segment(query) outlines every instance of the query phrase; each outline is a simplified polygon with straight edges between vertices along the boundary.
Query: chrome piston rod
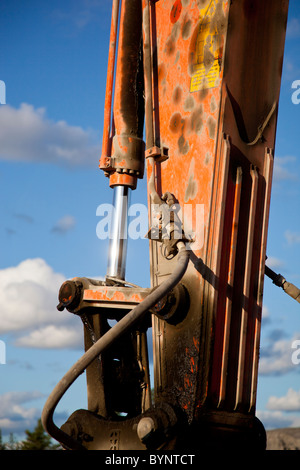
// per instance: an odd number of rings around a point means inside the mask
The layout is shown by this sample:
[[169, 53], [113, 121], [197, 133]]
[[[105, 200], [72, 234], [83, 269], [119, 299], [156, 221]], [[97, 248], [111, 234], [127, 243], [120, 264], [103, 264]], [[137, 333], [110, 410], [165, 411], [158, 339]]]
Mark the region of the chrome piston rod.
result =
[[107, 277], [113, 277], [124, 280], [125, 278], [126, 259], [127, 251], [128, 211], [130, 195], [130, 188], [121, 185], [113, 188], [114, 193], [113, 198], [113, 203], [114, 211], [111, 226], [108, 258]]

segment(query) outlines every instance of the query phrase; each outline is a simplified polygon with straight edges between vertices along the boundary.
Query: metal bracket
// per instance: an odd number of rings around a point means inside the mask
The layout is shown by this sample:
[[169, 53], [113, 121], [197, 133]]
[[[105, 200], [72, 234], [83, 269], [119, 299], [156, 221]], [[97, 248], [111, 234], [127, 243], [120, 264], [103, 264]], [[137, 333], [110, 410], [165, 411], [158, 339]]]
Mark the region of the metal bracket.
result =
[[156, 146], [150, 148], [145, 151], [145, 157], [146, 159], [152, 157], [158, 162], [162, 162], [168, 159], [169, 157], [168, 152], [168, 148], [164, 147], [160, 148]]

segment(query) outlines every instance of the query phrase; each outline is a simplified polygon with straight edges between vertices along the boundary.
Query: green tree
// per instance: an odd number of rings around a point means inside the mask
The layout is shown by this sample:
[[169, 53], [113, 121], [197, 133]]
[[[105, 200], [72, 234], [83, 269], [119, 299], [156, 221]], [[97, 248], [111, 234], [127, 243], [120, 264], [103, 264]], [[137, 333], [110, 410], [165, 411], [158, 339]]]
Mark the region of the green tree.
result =
[[10, 433], [9, 437], [9, 441], [5, 442], [3, 442], [2, 435], [2, 431], [0, 428], [0, 450], [20, 450], [21, 446], [21, 443], [16, 441], [16, 440], [13, 433]]
[[27, 436], [26, 440], [23, 441], [21, 445], [21, 450], [54, 450], [60, 448], [60, 444], [53, 444], [49, 435], [45, 432], [40, 419], [39, 418], [37, 425], [33, 431], [26, 430], [25, 432]]
[[17, 441], [16, 441], [15, 437], [13, 433], [10, 433], [9, 440], [6, 444], [5, 442], [5, 450], [20, 450], [21, 446], [21, 443]]
[[5, 450], [5, 443], [3, 443], [2, 436], [2, 432], [0, 428], [0, 450]]

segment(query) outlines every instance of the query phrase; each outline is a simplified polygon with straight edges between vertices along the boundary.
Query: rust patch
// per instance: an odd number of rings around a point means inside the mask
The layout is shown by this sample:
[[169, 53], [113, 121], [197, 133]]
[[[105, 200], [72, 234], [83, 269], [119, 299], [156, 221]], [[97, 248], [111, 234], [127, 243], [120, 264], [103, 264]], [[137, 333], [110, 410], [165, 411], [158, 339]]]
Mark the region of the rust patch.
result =
[[213, 94], [211, 98], [210, 107], [211, 113], [215, 113], [215, 112], [217, 109], [217, 105], [216, 100], [214, 95]]
[[209, 92], [208, 88], [206, 86], [205, 88], [205, 83], [204, 81], [204, 85], [203, 87], [198, 93], [198, 97], [200, 101], [204, 101], [206, 98]]
[[213, 117], [209, 116], [207, 120], [207, 124], [209, 132], [209, 136], [212, 140], [213, 139], [215, 138], [216, 126], [216, 121]]
[[196, 48], [198, 35], [200, 26], [200, 22], [198, 22], [192, 34], [192, 35], [189, 48], [188, 61], [188, 72], [190, 76], [192, 76], [194, 72], [194, 65], [196, 62]]
[[184, 111], [190, 111], [194, 108], [195, 104], [194, 98], [190, 95], [186, 98], [186, 99], [184, 103]]
[[185, 19], [182, 26], [182, 37], [185, 41], [186, 40], [191, 36], [192, 27], [192, 23], [191, 20], [187, 20]]
[[174, 24], [172, 28], [171, 35], [172, 39], [176, 42], [178, 40], [180, 33], [180, 25], [181, 24], [178, 23]]
[[178, 50], [176, 54], [175, 60], [174, 63], [175, 64], [179, 61], [180, 57], [180, 51]]
[[171, 36], [166, 42], [165, 49], [165, 51], [166, 55], [171, 56], [175, 51], [175, 43]]
[[191, 116], [191, 130], [200, 135], [202, 131], [204, 123], [203, 122], [203, 105], [200, 105], [199, 107], [194, 110]]
[[198, 186], [197, 182], [194, 178], [195, 164], [195, 160], [196, 159], [192, 158], [189, 170], [189, 176], [188, 183], [186, 189], [184, 198], [184, 202], [186, 203], [190, 200], [194, 200], [196, 196], [198, 191]]
[[179, 104], [181, 100], [182, 96], [182, 88], [179, 86], [177, 86], [174, 91], [173, 94], [172, 99], [174, 103], [175, 104]]
[[189, 145], [188, 141], [185, 138], [183, 134], [182, 134], [178, 140], [178, 144], [179, 150], [181, 154], [186, 155], [189, 151], [190, 146]]
[[210, 161], [212, 156], [210, 152], [206, 152], [204, 162], [205, 165], [208, 165]]
[[163, 63], [158, 66], [158, 82], [161, 83], [162, 83], [162, 82], [166, 77], [166, 68], [165, 63], [164, 65]]
[[182, 117], [180, 113], [174, 113], [170, 121], [170, 130], [174, 133], [179, 133], [182, 127]]
[[176, 47], [175, 48], [177, 39], [178, 40], [180, 33], [180, 25], [179, 23], [175, 23], [172, 28], [171, 34], [169, 36], [166, 41], [165, 49], [165, 53], [169, 56], [173, 54], [174, 54]]

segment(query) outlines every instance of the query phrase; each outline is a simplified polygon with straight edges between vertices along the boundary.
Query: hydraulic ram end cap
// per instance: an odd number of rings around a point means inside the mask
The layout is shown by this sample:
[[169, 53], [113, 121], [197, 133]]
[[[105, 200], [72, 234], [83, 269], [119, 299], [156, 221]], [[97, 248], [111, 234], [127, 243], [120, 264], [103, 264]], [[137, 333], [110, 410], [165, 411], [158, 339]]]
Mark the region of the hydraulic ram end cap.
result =
[[300, 289], [291, 283], [287, 282], [284, 282], [282, 287], [285, 292], [294, 299], [298, 302], [300, 303]]
[[59, 299], [59, 303], [57, 307], [58, 311], [63, 311], [65, 307], [70, 311], [74, 310], [79, 304], [81, 297], [81, 290], [82, 284], [75, 281], [65, 281], [60, 288], [58, 297]]

